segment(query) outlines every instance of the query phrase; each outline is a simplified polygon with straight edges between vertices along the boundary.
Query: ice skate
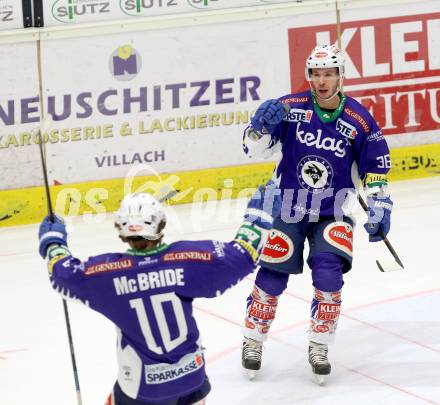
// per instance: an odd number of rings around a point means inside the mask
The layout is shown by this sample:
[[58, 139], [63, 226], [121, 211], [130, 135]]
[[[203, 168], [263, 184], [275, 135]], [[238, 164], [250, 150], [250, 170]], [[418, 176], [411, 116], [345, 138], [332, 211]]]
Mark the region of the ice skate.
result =
[[246, 371], [249, 378], [251, 381], [256, 375], [256, 371], [260, 370], [261, 366], [262, 356], [262, 343], [252, 339], [245, 337], [243, 342], [242, 351], [242, 366]]
[[322, 344], [316, 343], [311, 341], [309, 345], [309, 362], [312, 368], [312, 371], [315, 382], [320, 385], [324, 384], [326, 376], [330, 374], [331, 370], [331, 366], [329, 362], [327, 357], [328, 347], [326, 344]]

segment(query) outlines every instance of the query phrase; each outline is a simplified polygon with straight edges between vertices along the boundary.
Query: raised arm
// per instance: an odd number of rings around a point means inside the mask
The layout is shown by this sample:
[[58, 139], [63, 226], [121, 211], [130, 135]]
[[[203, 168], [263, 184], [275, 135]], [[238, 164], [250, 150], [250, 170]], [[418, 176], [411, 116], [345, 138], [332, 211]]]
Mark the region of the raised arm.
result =
[[280, 101], [276, 99], [272, 99], [266, 101], [261, 104], [252, 118], [251, 123], [244, 131], [243, 136], [243, 150], [250, 158], [257, 157], [270, 158], [275, 152], [280, 151], [281, 123], [289, 109]]
[[190, 297], [213, 297], [221, 294], [253, 271], [258, 260], [262, 249], [266, 242], [268, 232], [271, 228], [274, 218], [278, 216], [281, 210], [281, 203], [280, 190], [276, 188], [274, 183], [270, 181], [267, 186], [260, 187], [249, 202], [244, 216], [244, 220], [233, 240], [227, 243], [223, 243], [215, 241], [204, 241], [206, 247], [215, 253], [212, 261], [203, 263], [185, 270], [185, 276], [188, 281], [178, 294]]

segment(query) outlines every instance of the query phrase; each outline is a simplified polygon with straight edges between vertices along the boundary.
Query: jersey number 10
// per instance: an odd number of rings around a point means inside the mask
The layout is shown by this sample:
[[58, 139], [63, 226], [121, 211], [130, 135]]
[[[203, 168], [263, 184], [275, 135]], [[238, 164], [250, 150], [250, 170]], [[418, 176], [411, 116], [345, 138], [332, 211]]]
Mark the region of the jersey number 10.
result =
[[[150, 298], [153, 311], [159, 330], [162, 341], [166, 352], [170, 352], [186, 340], [188, 329], [181, 301], [174, 293], [164, 293], [151, 296]], [[151, 326], [148, 319], [143, 301], [140, 297], [129, 301], [131, 308], [136, 311], [137, 316], [141, 330], [145, 339], [146, 344], [149, 350], [157, 354], [163, 354], [163, 349], [158, 345], [153, 336]], [[172, 340], [169, 327], [167, 323], [163, 307], [164, 302], [170, 302], [172, 306], [178, 330], [178, 336]]]

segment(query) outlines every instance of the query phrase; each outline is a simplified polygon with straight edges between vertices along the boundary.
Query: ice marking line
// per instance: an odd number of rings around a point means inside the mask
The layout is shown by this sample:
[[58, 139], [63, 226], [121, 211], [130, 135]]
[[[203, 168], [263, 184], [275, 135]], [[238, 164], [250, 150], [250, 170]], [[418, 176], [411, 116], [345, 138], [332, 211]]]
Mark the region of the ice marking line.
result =
[[392, 335], [408, 342], [424, 348], [435, 352], [440, 353], [440, 349], [435, 348], [419, 342], [412, 339], [399, 334], [381, 327], [362, 320], [358, 318], [342, 313], [341, 312], [341, 316], [345, 317], [352, 320], [370, 327], [386, 333]]
[[[424, 295], [428, 295], [440, 292], [440, 287], [435, 289], [420, 291], [390, 298], [382, 299], [384, 300], [375, 301], [368, 303], [362, 304], [344, 309], [344, 312], [347, 312], [369, 307], [391, 302], [398, 301], [406, 299], [420, 296]], [[311, 299], [306, 299], [288, 291], [286, 289], [283, 293], [291, 296], [297, 299], [309, 304], [311, 301]], [[253, 283], [256, 281], [248, 276], [244, 279]]]
[[[437, 349], [416, 341], [394, 332], [378, 326], [345, 313], [346, 311], [342, 311], [340, 315], [341, 316], [363, 324], [370, 327], [381, 331], [385, 333], [399, 338], [408, 342], [424, 348], [435, 352], [440, 354], [440, 349]], [[379, 305], [383, 303], [388, 303], [394, 301], [403, 300], [411, 297], [425, 295], [439, 292], [440, 289], [424, 291], [399, 297], [394, 297], [390, 299], [380, 301], [373, 303], [367, 304], [361, 305], [363, 306], [349, 308], [347, 311], [352, 311], [359, 308], [363, 308], [375, 305]], [[284, 294], [304, 302], [311, 302], [308, 300], [295, 294], [285, 291]]]
[[440, 292], [440, 289], [436, 288], [438, 289], [436, 289], [421, 291], [416, 292], [395, 297], [382, 300], [369, 303], [363, 304], [346, 309], [344, 312], [356, 310], [382, 304], [400, 300], [407, 299], [424, 295], [427, 295]]
[[[366, 378], [388, 387], [406, 394], [421, 400], [427, 403], [438, 405], [438, 403], [432, 401], [419, 395], [398, 386], [381, 380], [375, 377], [373, 377], [365, 373], [355, 369], [346, 366], [338, 361], [331, 361], [334, 363], [348, 371], [362, 376]], [[278, 342], [294, 348], [300, 352], [304, 352], [304, 349], [297, 346], [288, 341], [278, 338], [273, 338]]]
[[193, 305], [193, 309], [194, 308], [199, 311], [208, 314], [217, 318], [223, 320], [228, 323], [230, 323], [236, 326], [241, 326], [241, 323], [239, 323], [233, 320], [227, 318], [220, 315], [204, 309], [197, 306]]
[[406, 394], [414, 397], [431, 404], [437, 405], [439, 404], [428, 399], [406, 390], [402, 388], [378, 379], [374, 377], [370, 376], [355, 369], [352, 369], [348, 367], [341, 365], [343, 367], [349, 371], [360, 375], [366, 378], [379, 383], [400, 391]]
[[10, 353], [22, 351], [26, 351], [29, 349], [12, 349], [10, 350], [6, 350], [0, 351], [0, 359], [2, 360], [6, 360], [7, 358], [8, 357], [3, 357], [3, 354], [8, 353]]
[[[431, 290], [421, 291], [396, 297], [391, 298], [352, 307], [344, 311], [341, 315], [358, 322], [365, 323], [369, 326], [400, 338], [414, 344], [418, 345], [422, 347], [436, 352], [440, 352], [440, 350], [435, 349], [420, 343], [416, 342], [387, 330], [357, 319], [345, 314], [346, 312], [390, 302], [401, 300], [418, 296], [427, 295], [434, 293], [440, 292], [440, 288]], [[277, 335], [288, 330], [304, 325], [308, 324], [309, 320], [306, 320], [297, 322], [293, 324], [285, 326], [277, 330], [273, 330], [268, 337], [270, 339], [278, 340]], [[228, 355], [234, 351], [239, 349], [241, 345], [234, 345], [226, 349], [207, 358], [208, 363], [212, 363]], [[194, 305], [195, 310], [202, 312], [231, 324], [241, 327], [242, 324], [210, 311]], [[307, 303], [311, 302], [310, 301], [287, 291], [283, 292], [292, 297]], [[254, 283], [256, 281], [252, 278], [248, 276], [244, 278], [250, 282]]]
[[238, 351], [240, 347], [240, 345], [234, 345], [220, 352], [216, 353], [215, 352], [212, 356], [208, 356], [207, 359], [207, 363], [210, 364], [226, 356], [235, 351]]
[[2, 254], [0, 254], [0, 257], [18, 256], [20, 255], [31, 254], [36, 253], [33, 251], [29, 251], [25, 252], [17, 252]]
[[[363, 323], [382, 332], [390, 334], [431, 351], [440, 352], [440, 350], [431, 347], [415, 341], [395, 333], [379, 327], [346, 314], [346, 312], [362, 308], [378, 305], [385, 303], [411, 298], [417, 296], [426, 295], [439, 292], [440, 289], [433, 289], [404, 295], [357, 306], [345, 310], [341, 315], [358, 322]], [[306, 320], [297, 322], [293, 324], [287, 325], [279, 329], [272, 330], [268, 338], [277, 340], [276, 335], [295, 328], [301, 326], [308, 324], [309, 320]], [[239, 349], [240, 345], [234, 345], [218, 353], [214, 353], [211, 357], [207, 357], [207, 361], [212, 362], [216, 361]], [[242, 324], [210, 311], [194, 306], [195, 309], [234, 325], [241, 327]], [[309, 303], [309, 300], [307, 300], [294, 294], [285, 291], [286, 294], [291, 296], [304, 302]], [[252, 278], [246, 277], [245, 279], [251, 282], [255, 282]]]

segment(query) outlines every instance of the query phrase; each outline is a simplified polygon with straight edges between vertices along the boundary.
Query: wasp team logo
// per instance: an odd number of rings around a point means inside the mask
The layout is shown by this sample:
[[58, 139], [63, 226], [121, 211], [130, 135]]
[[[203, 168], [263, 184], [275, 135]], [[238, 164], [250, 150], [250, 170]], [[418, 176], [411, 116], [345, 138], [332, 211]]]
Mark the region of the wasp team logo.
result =
[[333, 170], [329, 162], [324, 158], [317, 156], [305, 156], [299, 163], [297, 169], [297, 174], [299, 182], [302, 188], [306, 189], [313, 193], [319, 193], [332, 186]]
[[119, 4], [121, 11], [125, 14], [132, 16], [140, 16], [147, 15], [153, 10], [170, 11], [174, 11], [173, 6], [178, 6], [178, 0], [119, 0]]
[[141, 69], [142, 65], [142, 60], [140, 55], [132, 46], [127, 44], [119, 47], [111, 54], [109, 62], [109, 68], [111, 73], [117, 80], [124, 81], [129, 81], [133, 79], [137, 76]]
[[292, 241], [289, 236], [284, 233], [280, 231], [275, 229], [270, 232], [265, 246], [262, 253], [261, 258], [264, 261], [268, 263], [281, 263], [287, 261], [293, 254], [294, 250], [294, 246]]
[[91, 20], [101, 20], [103, 16], [107, 16], [111, 11], [111, 1], [95, 0], [58, 0], [53, 3], [52, 12], [53, 17], [58, 21], [64, 23], [74, 23], [81, 19], [82, 21]]

